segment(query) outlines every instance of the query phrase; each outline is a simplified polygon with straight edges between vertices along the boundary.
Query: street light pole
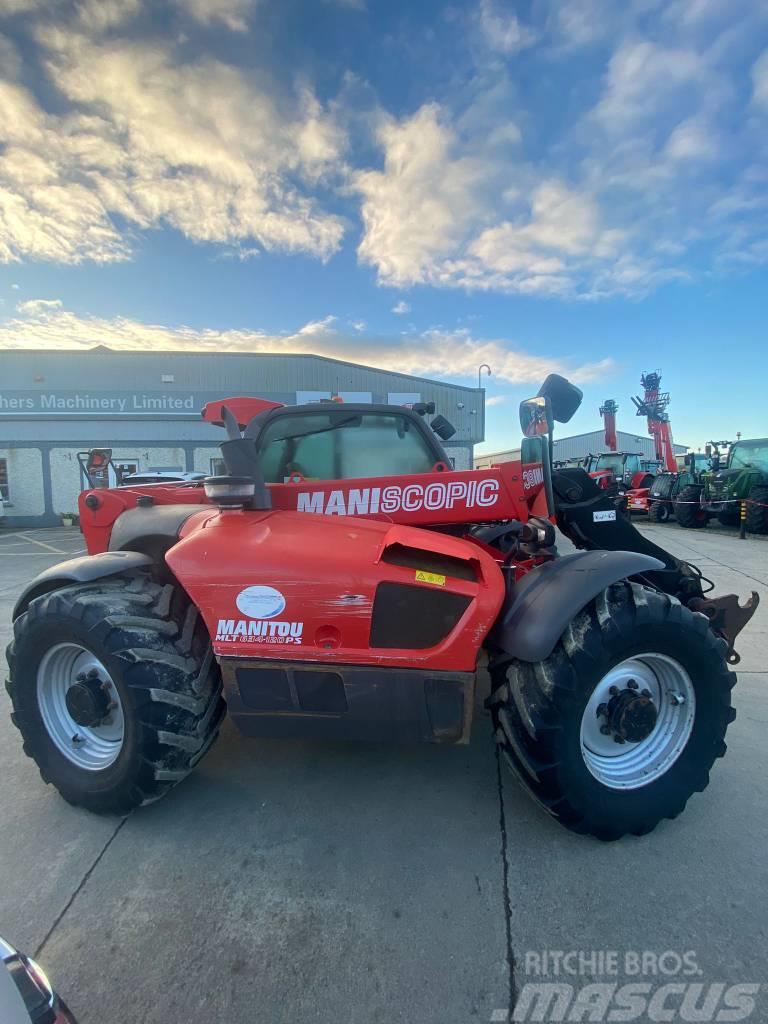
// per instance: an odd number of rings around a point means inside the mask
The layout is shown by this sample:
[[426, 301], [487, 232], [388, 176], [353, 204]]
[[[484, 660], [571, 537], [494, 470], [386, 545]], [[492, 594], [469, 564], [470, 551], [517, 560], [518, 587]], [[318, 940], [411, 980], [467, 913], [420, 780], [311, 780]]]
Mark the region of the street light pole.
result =
[[492, 375], [491, 367], [487, 364], [483, 363], [478, 368], [478, 390], [482, 389], [482, 385], [481, 381], [482, 371], [485, 370], [488, 376]]

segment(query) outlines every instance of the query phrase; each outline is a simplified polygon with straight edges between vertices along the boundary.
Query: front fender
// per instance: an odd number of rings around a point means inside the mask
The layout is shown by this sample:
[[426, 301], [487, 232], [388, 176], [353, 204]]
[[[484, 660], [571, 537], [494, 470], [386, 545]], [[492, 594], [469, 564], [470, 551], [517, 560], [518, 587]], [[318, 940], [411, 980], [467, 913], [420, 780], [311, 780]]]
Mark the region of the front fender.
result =
[[75, 582], [89, 582], [97, 579], [122, 573], [128, 570], [153, 565], [153, 559], [147, 555], [132, 551], [116, 551], [74, 558], [57, 564], [43, 571], [26, 586], [16, 603], [13, 613], [13, 621], [26, 611], [31, 601], [37, 597]]
[[585, 551], [565, 556], [535, 568], [513, 586], [500, 616], [489, 637], [490, 644], [513, 657], [529, 662], [538, 662], [548, 658], [568, 624], [583, 607], [609, 585], [625, 578], [664, 568], [663, 562], [647, 555], [622, 551]]

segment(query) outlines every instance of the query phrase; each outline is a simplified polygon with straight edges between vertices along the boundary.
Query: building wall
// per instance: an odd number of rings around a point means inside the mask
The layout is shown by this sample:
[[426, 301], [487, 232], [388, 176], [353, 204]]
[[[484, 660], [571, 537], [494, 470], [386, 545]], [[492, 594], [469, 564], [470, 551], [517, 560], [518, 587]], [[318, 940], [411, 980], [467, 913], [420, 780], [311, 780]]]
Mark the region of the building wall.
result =
[[[76, 454], [84, 447], [74, 448], [51, 448], [50, 455], [51, 492], [54, 514], [77, 512], [77, 498], [82, 489], [80, 469]], [[184, 470], [186, 466], [186, 453], [184, 447], [151, 447], [139, 444], [131, 446], [113, 448], [113, 458], [114, 462], [129, 461], [137, 461], [141, 471], [153, 469], [175, 469]]]
[[0, 458], [7, 460], [9, 494], [10, 500], [4, 509], [6, 523], [12, 520], [43, 516], [45, 511], [43, 456], [41, 449], [37, 447], [0, 448]]

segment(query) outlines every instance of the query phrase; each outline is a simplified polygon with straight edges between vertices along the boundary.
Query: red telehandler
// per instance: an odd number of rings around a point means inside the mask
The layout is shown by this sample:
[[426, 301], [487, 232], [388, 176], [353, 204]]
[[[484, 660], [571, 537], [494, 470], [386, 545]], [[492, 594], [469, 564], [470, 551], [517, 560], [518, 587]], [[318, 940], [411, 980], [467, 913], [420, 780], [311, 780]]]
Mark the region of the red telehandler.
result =
[[[631, 489], [649, 485], [652, 479], [647, 463], [638, 452], [617, 452], [616, 415], [619, 405], [612, 399], [608, 399], [601, 405], [599, 410], [604, 422], [604, 440], [607, 450], [596, 456], [591, 454], [584, 459], [582, 465], [599, 487], [618, 497], [622, 496]], [[617, 507], [624, 508], [623, 499]]]
[[[15, 605], [8, 688], [25, 751], [66, 800], [96, 812], [122, 814], [162, 796], [192, 770], [215, 740], [225, 710], [246, 735], [463, 743], [470, 737], [481, 654], [487, 653], [492, 690], [488, 699], [495, 741], [527, 790], [565, 827], [606, 840], [647, 831], [681, 812], [691, 794], [704, 789], [735, 712], [731, 704], [735, 638], [758, 606], [755, 594], [743, 609], [735, 596], [706, 597], [702, 573], [642, 537], [581, 468], [552, 472], [552, 425], [570, 420], [582, 399], [580, 389], [552, 374], [536, 397], [521, 404], [522, 460], [475, 471], [453, 472], [439, 440], [453, 429], [441, 416], [428, 421], [429, 409], [337, 404], [286, 407], [255, 399], [229, 399], [206, 406], [204, 417], [228, 431], [221, 451], [228, 474], [197, 483], [86, 490], [78, 506], [90, 555], [57, 564], [30, 582]], [[555, 525], [580, 549], [560, 557]]]
[[648, 433], [654, 438], [656, 473], [648, 475], [647, 479], [636, 482], [626, 495], [629, 513], [636, 512], [647, 513], [652, 521], [663, 522], [669, 518], [670, 504], [667, 500], [660, 500], [651, 494], [653, 489], [664, 495], [670, 488], [668, 479], [661, 481], [659, 477], [674, 474], [676, 479], [679, 475], [679, 469], [675, 455], [670, 421], [666, 409], [670, 400], [669, 392], [661, 392], [661, 370], [641, 374], [641, 383], [644, 389], [644, 397], [632, 397], [638, 416], [646, 416]]

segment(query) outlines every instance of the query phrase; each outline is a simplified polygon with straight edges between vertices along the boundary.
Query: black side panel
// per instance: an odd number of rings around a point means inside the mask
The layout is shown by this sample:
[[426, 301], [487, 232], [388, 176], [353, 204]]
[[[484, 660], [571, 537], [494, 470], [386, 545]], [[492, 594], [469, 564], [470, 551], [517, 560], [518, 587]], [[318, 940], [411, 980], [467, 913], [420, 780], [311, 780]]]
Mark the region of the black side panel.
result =
[[110, 551], [122, 551], [139, 550], [151, 554], [155, 557], [162, 557], [168, 549], [176, 543], [182, 525], [192, 515], [211, 507], [203, 504], [170, 504], [136, 508], [125, 511], [115, 521], [110, 538]]
[[471, 598], [440, 589], [413, 586], [383, 581], [377, 587], [373, 607], [370, 638], [370, 646], [376, 648], [426, 649], [437, 645], [451, 632], [471, 602]]
[[231, 658], [220, 659], [229, 715], [244, 735], [386, 742], [468, 743], [473, 711], [475, 677], [473, 673], [432, 672], [410, 669], [338, 665], [323, 667], [310, 663]]
[[37, 576], [25, 587], [17, 601], [13, 613], [13, 621], [26, 610], [30, 602], [39, 596], [72, 583], [85, 582], [122, 573], [134, 569], [150, 566], [153, 560], [148, 556], [137, 552], [106, 552], [91, 556], [84, 556], [61, 562], [45, 570]]
[[557, 522], [559, 528], [578, 549], [590, 551], [633, 552], [657, 559], [664, 564], [654, 570], [643, 574], [651, 584], [683, 601], [692, 596], [701, 596], [701, 584], [686, 564], [646, 538], [618, 510], [613, 499], [600, 489], [583, 469], [563, 469], [553, 473]]
[[662, 563], [648, 556], [631, 552], [592, 551], [572, 554], [544, 564], [531, 571], [520, 581], [512, 586], [508, 602], [489, 639], [492, 646], [523, 661], [538, 662], [548, 657], [568, 624], [581, 609], [609, 585], [622, 579], [640, 574], [647, 576], [650, 570], [662, 568]]

